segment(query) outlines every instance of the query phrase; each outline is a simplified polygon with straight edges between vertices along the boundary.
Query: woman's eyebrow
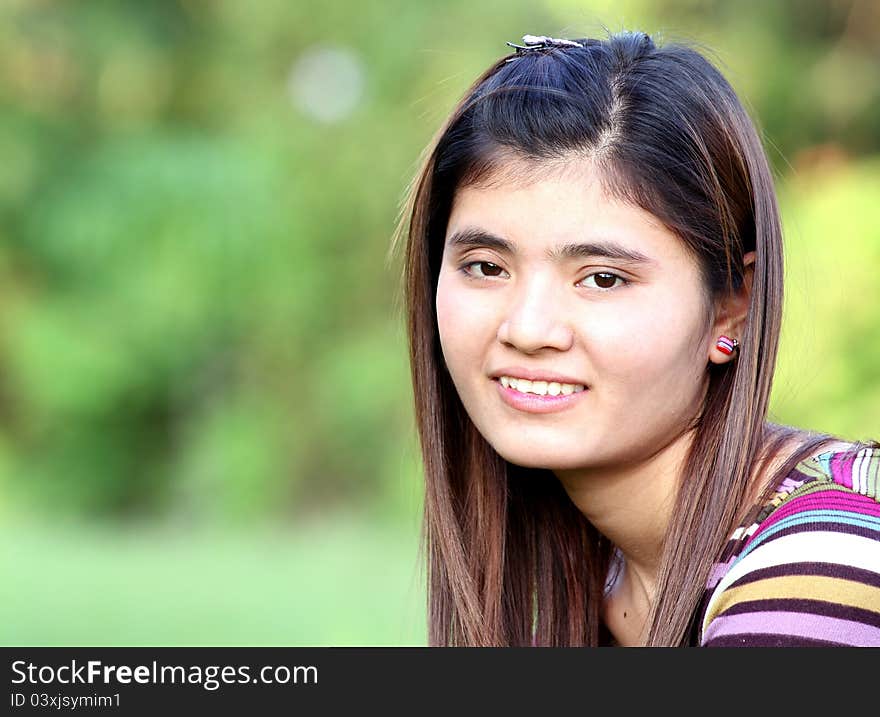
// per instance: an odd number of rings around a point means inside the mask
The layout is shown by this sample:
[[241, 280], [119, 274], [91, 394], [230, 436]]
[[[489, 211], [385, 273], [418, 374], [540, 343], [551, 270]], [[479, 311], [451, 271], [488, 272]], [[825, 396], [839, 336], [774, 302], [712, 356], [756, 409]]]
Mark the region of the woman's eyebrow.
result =
[[[583, 258], [602, 257], [634, 264], [653, 264], [654, 261], [642, 253], [613, 242], [603, 240], [580, 243], [567, 243], [546, 251], [545, 256], [552, 261], [561, 261], [574, 258]], [[480, 229], [467, 228], [454, 232], [447, 240], [447, 246], [451, 248], [482, 247], [491, 248], [514, 256], [517, 252], [516, 244]]]

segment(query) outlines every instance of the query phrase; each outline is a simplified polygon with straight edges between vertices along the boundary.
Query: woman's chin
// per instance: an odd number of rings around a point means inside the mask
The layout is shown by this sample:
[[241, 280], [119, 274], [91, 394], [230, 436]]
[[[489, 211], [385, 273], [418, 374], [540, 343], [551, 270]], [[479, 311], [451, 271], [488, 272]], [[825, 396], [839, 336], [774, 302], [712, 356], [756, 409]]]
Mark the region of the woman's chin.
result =
[[545, 469], [553, 471], [558, 470], [571, 470], [583, 467], [586, 461], [584, 455], [570, 456], [564, 456], [557, 453], [537, 453], [532, 450], [524, 450], [520, 448], [513, 450], [500, 450], [496, 447], [496, 451], [503, 458], [510, 463], [524, 468]]

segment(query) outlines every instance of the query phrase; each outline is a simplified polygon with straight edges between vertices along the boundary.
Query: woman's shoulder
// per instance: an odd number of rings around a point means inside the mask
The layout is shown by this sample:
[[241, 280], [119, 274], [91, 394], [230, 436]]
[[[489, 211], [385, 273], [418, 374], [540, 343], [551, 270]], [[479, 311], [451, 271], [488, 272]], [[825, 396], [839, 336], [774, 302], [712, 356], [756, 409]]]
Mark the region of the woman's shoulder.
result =
[[821, 482], [831, 483], [880, 501], [878, 492], [880, 469], [880, 446], [864, 446], [860, 444], [840, 444], [799, 462], [793, 471], [794, 477], [804, 480], [805, 484], [815, 481]]
[[736, 556], [741, 560], [759, 546], [774, 539], [786, 530], [797, 532], [821, 526], [825, 528], [834, 525], [839, 529], [855, 520], [869, 520], [880, 517], [880, 447], [862, 447], [858, 444], [845, 444], [839, 443], [817, 452], [801, 460], [778, 483], [771, 498], [764, 503], [752, 522], [747, 526], [741, 526], [741, 544]]
[[802, 459], [778, 481], [770, 498], [756, 508], [756, 513], [747, 526], [743, 526], [744, 537], [750, 541], [757, 537], [758, 532], [769, 527], [768, 522], [772, 517], [777, 519], [783, 513], [807, 508], [812, 502], [798, 499], [811, 494], [824, 494], [820, 498], [830, 499], [834, 491], [842, 493], [854, 492], [880, 503], [880, 447], [866, 446], [859, 444], [837, 442], [821, 449]]
[[709, 579], [702, 617], [700, 645], [782, 645], [837, 644], [880, 645], [880, 479], [880, 447], [863, 447], [858, 444], [833, 444], [798, 462], [776, 486], [776, 491], [748, 525], [737, 527], [723, 559], [716, 567]]

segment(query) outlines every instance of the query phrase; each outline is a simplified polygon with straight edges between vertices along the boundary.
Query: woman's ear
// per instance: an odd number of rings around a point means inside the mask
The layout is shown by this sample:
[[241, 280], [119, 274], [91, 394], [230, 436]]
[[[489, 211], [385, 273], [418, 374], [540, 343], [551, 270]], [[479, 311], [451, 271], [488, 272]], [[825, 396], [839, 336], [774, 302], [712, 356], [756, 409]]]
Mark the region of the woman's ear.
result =
[[741, 343], [743, 330], [748, 313], [754, 272], [755, 252], [751, 251], [744, 255], [744, 279], [740, 288], [717, 302], [713, 330], [712, 343], [709, 353], [709, 360], [714, 363], [721, 364], [734, 359], [734, 353], [722, 342], [720, 349], [717, 342], [722, 336]]

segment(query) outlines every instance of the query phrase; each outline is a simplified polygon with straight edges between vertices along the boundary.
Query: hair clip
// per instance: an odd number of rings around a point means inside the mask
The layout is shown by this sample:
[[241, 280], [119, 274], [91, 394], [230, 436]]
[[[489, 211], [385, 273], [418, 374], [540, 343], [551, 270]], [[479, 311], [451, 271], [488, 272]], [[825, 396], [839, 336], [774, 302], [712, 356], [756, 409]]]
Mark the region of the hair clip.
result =
[[551, 47], [567, 47], [571, 46], [578, 47], [583, 47], [581, 43], [565, 39], [547, 37], [547, 36], [524, 35], [522, 39], [525, 44], [522, 46], [510, 42], [506, 42], [507, 45], [516, 49], [516, 56], [505, 61], [510, 62], [526, 52], [533, 51], [544, 50]]

